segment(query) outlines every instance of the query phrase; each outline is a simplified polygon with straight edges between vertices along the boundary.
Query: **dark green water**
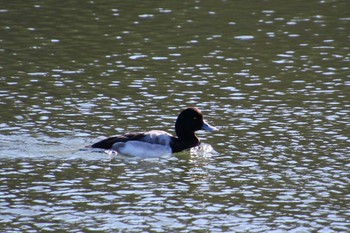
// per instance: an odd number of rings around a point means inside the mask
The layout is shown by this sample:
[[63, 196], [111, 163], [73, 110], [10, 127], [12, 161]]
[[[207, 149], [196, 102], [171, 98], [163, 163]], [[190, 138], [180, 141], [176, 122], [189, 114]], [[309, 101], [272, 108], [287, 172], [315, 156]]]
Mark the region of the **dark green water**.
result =
[[[48, 231], [77, 232], [308, 232], [350, 232], [350, 153], [350, 28], [349, 1], [190, 1], [3, 1], [0, 7], [0, 232], [44, 232]], [[207, 121], [221, 129], [217, 132], [198, 132], [205, 148], [175, 154], [170, 157], [147, 159], [121, 157], [82, 149], [104, 136], [139, 130], [158, 129], [174, 133], [174, 122], [179, 112], [187, 106], [196, 106], [202, 109]]]

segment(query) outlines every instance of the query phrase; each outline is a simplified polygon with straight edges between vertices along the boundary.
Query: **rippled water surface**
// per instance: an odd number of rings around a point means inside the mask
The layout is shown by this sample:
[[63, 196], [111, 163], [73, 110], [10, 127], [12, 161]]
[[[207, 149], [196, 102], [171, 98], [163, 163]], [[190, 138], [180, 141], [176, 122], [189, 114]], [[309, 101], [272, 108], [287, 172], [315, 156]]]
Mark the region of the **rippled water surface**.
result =
[[[350, 232], [350, 69], [350, 26], [350, 1], [279, 1], [126, 1], [82, 1], [5, 1], [0, 7], [0, 232], [36, 232], [40, 231], [85, 232], [101, 231], [110, 232]], [[201, 108], [207, 121], [221, 129], [217, 132], [197, 132], [203, 143], [201, 147], [167, 157], [142, 159], [92, 151], [85, 147], [108, 135], [148, 129], [158, 129], [174, 133], [174, 122], [179, 112], [188, 105]]]

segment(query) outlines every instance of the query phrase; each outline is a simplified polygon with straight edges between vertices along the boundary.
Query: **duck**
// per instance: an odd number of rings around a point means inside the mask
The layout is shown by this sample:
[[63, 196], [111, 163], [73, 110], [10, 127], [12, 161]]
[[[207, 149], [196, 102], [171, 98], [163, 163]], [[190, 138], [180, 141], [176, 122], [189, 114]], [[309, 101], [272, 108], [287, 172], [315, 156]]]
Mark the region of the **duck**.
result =
[[115, 151], [116, 152], [123, 155], [137, 157], [156, 157], [167, 154], [166, 155], [183, 151], [200, 145], [200, 141], [196, 135], [195, 132], [199, 130], [214, 131], [219, 129], [213, 126], [212, 126], [204, 120], [202, 112], [197, 107], [188, 107], [180, 112], [175, 123], [175, 127], [176, 137], [164, 131], [158, 130], [153, 130], [142, 132], [134, 132], [116, 136], [112, 136], [97, 142], [91, 145], [92, 148], [96, 148]]

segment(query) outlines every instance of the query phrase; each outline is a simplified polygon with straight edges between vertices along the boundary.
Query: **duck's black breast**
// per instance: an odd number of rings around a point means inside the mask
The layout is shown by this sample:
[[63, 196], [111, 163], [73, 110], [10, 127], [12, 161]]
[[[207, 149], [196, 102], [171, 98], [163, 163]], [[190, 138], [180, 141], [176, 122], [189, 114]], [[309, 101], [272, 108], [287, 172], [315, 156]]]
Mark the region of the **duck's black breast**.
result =
[[170, 146], [172, 150], [173, 153], [181, 152], [181, 151], [189, 149], [193, 147], [195, 147], [199, 145], [200, 143], [199, 139], [196, 137], [192, 137], [186, 140], [181, 140], [178, 138], [173, 138], [170, 142]]

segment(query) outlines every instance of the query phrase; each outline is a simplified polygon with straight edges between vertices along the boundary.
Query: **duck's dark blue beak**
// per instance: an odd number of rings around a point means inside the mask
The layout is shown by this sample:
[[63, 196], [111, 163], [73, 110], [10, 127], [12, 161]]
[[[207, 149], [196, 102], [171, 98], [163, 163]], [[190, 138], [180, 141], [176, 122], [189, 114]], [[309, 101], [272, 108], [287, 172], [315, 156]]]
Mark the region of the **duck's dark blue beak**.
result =
[[217, 128], [213, 126], [212, 126], [205, 121], [203, 121], [203, 125], [201, 129], [203, 130], [210, 131], [216, 131], [219, 129]]

